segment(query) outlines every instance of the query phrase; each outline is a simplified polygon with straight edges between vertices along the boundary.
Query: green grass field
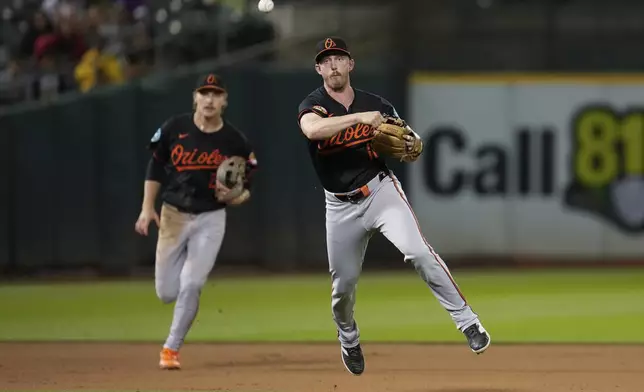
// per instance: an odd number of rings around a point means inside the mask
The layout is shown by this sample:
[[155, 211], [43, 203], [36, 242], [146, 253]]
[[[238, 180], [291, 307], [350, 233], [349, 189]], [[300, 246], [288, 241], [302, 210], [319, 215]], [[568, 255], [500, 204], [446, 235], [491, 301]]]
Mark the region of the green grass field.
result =
[[[553, 342], [642, 343], [644, 326], [644, 268], [615, 270], [534, 271], [455, 271], [455, 278], [475, 310], [481, 317], [496, 343]], [[162, 305], [155, 295], [153, 281], [57, 284], [2, 284], [0, 288], [0, 341], [110, 340], [159, 342], [165, 339], [171, 318], [172, 305]], [[330, 278], [325, 275], [313, 276], [234, 278], [213, 278], [204, 289], [200, 312], [187, 341], [336, 341], [330, 308]], [[450, 318], [412, 269], [403, 273], [363, 274], [358, 287], [356, 314], [364, 341], [462, 342], [462, 336], [454, 327]]]

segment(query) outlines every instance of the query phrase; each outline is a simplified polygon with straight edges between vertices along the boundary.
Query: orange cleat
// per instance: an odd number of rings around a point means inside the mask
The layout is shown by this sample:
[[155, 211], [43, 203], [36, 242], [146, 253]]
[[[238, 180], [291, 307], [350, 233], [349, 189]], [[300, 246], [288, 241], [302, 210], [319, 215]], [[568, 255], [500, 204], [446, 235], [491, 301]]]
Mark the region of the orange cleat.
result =
[[181, 368], [179, 360], [179, 352], [168, 348], [164, 347], [160, 354], [160, 358], [159, 367], [162, 369], [173, 370]]

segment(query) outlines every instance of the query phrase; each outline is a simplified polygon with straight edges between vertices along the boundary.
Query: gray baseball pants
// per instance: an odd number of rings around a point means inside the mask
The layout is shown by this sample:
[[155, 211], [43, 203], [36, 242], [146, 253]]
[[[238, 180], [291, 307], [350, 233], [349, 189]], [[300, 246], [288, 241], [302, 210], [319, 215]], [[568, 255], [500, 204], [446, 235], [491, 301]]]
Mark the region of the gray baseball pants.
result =
[[478, 317], [470, 307], [458, 287], [445, 263], [425, 239], [409, 202], [398, 180], [392, 173], [381, 179], [376, 177], [368, 183], [369, 195], [358, 202], [341, 201], [332, 193], [325, 191], [326, 199], [326, 223], [329, 269], [332, 279], [332, 313], [338, 332], [338, 339], [344, 347], [353, 347], [359, 344], [359, 329], [354, 319], [354, 308], [356, 301], [356, 288], [369, 240], [375, 232], [381, 232], [404, 256], [405, 262], [411, 262], [420, 276], [443, 307], [450, 315], [457, 328], [461, 331], [478, 321]]

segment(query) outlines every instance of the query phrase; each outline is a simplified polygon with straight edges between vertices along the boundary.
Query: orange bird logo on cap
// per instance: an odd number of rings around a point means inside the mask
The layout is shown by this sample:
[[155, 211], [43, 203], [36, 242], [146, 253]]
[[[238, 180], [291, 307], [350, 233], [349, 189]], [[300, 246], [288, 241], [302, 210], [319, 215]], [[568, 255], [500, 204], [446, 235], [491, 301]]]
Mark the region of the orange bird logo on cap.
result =
[[209, 74], [206, 80], [207, 83], [210, 84], [214, 84], [216, 81], [216, 79], [214, 75], [213, 74]]
[[325, 49], [329, 49], [335, 47], [336, 47], [336, 43], [330, 38], [327, 38], [325, 41], [324, 45]]

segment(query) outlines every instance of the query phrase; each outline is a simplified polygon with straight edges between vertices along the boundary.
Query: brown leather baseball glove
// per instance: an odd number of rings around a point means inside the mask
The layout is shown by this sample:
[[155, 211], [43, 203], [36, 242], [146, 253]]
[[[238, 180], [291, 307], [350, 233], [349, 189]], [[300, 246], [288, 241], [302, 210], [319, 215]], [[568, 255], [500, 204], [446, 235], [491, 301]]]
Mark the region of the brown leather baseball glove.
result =
[[403, 119], [392, 117], [385, 117], [385, 122], [378, 127], [375, 131], [375, 135], [371, 142], [371, 146], [378, 155], [392, 157], [405, 162], [411, 162], [416, 160], [422, 152], [423, 148], [423, 142], [407, 125]]
[[225, 203], [230, 201], [240, 196], [244, 190], [244, 184], [246, 173], [246, 159], [239, 156], [234, 156], [226, 159], [221, 163], [217, 170], [216, 177], [216, 187], [215, 196], [218, 201]]

